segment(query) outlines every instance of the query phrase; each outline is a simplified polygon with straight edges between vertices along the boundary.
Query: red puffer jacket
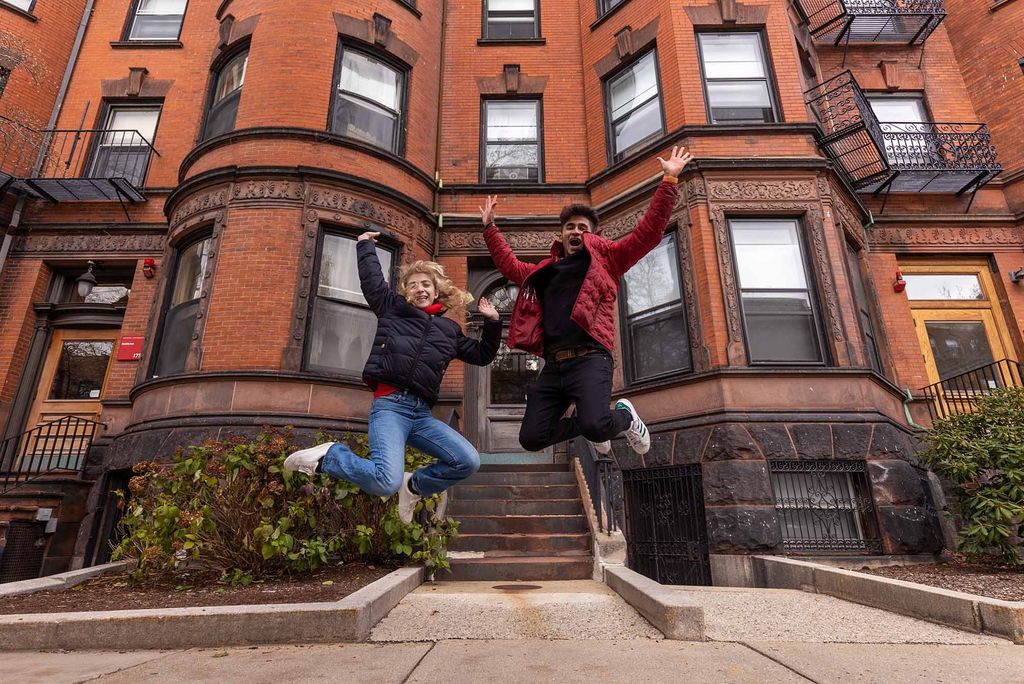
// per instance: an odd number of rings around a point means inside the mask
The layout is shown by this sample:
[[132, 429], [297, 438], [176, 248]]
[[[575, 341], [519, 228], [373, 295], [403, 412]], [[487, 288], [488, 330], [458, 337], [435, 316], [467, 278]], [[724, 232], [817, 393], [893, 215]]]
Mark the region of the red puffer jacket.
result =
[[[677, 183], [664, 180], [659, 186], [643, 218], [632, 232], [618, 241], [613, 241], [591, 233], [584, 234], [584, 245], [591, 255], [591, 262], [571, 314], [571, 319], [598, 342], [609, 349], [613, 349], [615, 336], [614, 313], [620, 279], [629, 269], [659, 244], [678, 197]], [[550, 257], [536, 264], [524, 262], [518, 259], [496, 225], [491, 224], [483, 233], [489, 251], [500, 272], [512, 282], [522, 287], [514, 306], [509, 328], [508, 345], [539, 356], [544, 354], [542, 310], [537, 292], [530, 282], [536, 272], [565, 255], [560, 238], [556, 238], [551, 248]]]

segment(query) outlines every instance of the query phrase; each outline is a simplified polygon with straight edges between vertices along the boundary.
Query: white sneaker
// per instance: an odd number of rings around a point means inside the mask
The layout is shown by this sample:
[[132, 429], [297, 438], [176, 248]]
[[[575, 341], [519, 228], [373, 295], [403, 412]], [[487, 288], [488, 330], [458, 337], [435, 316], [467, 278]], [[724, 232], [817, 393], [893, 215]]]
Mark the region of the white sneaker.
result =
[[286, 471], [299, 471], [311, 476], [316, 475], [316, 469], [319, 463], [333, 445], [333, 442], [327, 442], [313, 447], [296, 451], [287, 457], [284, 462], [283, 466]]
[[633, 450], [642, 455], [648, 452], [650, 447], [650, 435], [645, 424], [640, 418], [631, 402], [626, 399], [619, 399], [614, 408], [627, 410], [631, 413], [633, 420], [631, 426], [623, 433], [627, 441]]
[[422, 497], [413, 493], [408, 487], [412, 477], [412, 473], [405, 472], [398, 493], [398, 512], [400, 520], [408, 525], [412, 523], [416, 505]]
[[597, 453], [603, 456], [609, 455], [612, 451], [612, 445], [610, 439], [602, 442], [589, 442], [593, 447]]

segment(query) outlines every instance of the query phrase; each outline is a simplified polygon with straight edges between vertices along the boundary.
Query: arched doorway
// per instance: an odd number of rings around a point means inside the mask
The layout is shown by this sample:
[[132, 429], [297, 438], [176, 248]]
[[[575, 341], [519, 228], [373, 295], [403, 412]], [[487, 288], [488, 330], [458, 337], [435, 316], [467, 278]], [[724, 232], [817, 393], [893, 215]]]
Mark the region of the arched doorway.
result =
[[[515, 453], [523, 451], [518, 439], [519, 430], [525, 410], [527, 388], [535, 380], [543, 365], [543, 359], [508, 347], [506, 343], [508, 323], [519, 287], [501, 278], [492, 281], [481, 290], [501, 314], [504, 325], [503, 339], [495, 361], [487, 367], [467, 366], [465, 404], [465, 427], [467, 436], [481, 453]], [[471, 314], [469, 325], [475, 334], [480, 325], [481, 318], [474, 310]], [[553, 452], [550, 448], [543, 453], [550, 457]]]

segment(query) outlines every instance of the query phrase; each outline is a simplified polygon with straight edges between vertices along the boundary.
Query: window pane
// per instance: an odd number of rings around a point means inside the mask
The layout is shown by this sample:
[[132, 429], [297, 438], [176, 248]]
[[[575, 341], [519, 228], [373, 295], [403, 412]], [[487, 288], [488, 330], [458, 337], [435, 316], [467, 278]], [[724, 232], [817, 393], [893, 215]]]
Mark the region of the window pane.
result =
[[923, 122], [927, 120], [923, 102], [920, 98], [900, 98], [876, 97], [869, 99], [870, 105], [874, 113], [880, 122]]
[[762, 58], [759, 35], [754, 33], [725, 33], [711, 34], [705, 33], [699, 35], [699, 40], [705, 75], [707, 79], [724, 78], [762, 78], [766, 76]]
[[984, 324], [980, 321], [926, 321], [925, 325], [928, 335], [930, 345], [939, 375], [942, 380], [988, 364], [994, 361], [985, 331]]
[[160, 112], [159, 108], [146, 109], [140, 108], [112, 108], [107, 118], [106, 132], [100, 141], [102, 145], [140, 146], [147, 142], [151, 144], [155, 138], [156, 127]]
[[187, 0], [139, 0], [138, 13], [179, 14], [183, 14], [187, 4]]
[[96, 284], [88, 296], [83, 299], [78, 293], [77, 286], [73, 284], [70, 290], [68, 301], [72, 303], [103, 304], [123, 304], [127, 302], [130, 294], [130, 287], [120, 284]]
[[65, 341], [63, 345], [48, 400], [100, 399], [106, 373], [113, 347], [113, 341]]
[[389, 112], [342, 93], [338, 99], [334, 119], [333, 130], [339, 134], [358, 139], [373, 145], [394, 151], [395, 141], [395, 130], [397, 117]]
[[231, 93], [239, 89], [243, 86], [247, 64], [248, 54], [245, 52], [235, 57], [222, 68], [219, 73], [214, 97], [214, 103], [218, 102]]
[[525, 404], [527, 388], [537, 377], [543, 361], [539, 358], [521, 351], [509, 349], [505, 340], [501, 341], [496, 358], [490, 367], [490, 404], [519, 405]]
[[140, 0], [136, 10], [136, 14], [129, 38], [135, 40], [176, 40], [179, 35], [187, 0]]
[[657, 82], [654, 56], [654, 52], [650, 52], [629, 68], [623, 73], [615, 77], [610, 84], [611, 107], [612, 119], [615, 120], [632, 110], [648, 99], [657, 95]]
[[400, 109], [400, 74], [395, 69], [376, 59], [351, 50], [346, 50], [343, 55], [342, 66], [339, 89], [360, 95], [394, 111]]
[[637, 143], [653, 135], [662, 132], [662, 121], [659, 100], [656, 98], [647, 104], [634, 111], [614, 126], [614, 148], [616, 153], [620, 153]]
[[804, 289], [807, 285], [795, 221], [730, 220], [730, 224], [737, 258], [737, 269], [741, 286], [745, 289]]
[[536, 29], [535, 18], [531, 17], [516, 17], [488, 18], [487, 27], [487, 38], [523, 39], [536, 37]]
[[33, 0], [4, 0], [5, 2], [23, 10], [29, 11], [32, 5]]
[[628, 271], [625, 276], [627, 300], [627, 313], [631, 315], [661, 306], [681, 299], [681, 291], [676, 250], [675, 235], [671, 234], [664, 237], [659, 245]]
[[813, 362], [822, 360], [817, 339], [813, 314], [807, 294], [778, 292], [780, 293], [743, 293], [743, 306], [750, 357], [752, 361]]
[[195, 326], [199, 303], [199, 299], [192, 299], [169, 309], [165, 316], [154, 374], [156, 378], [182, 372], [185, 368], [188, 352]]
[[682, 309], [678, 308], [667, 314], [651, 320], [641, 320], [631, 324], [631, 350], [635, 379], [641, 379], [674, 371], [687, 370], [691, 368], [688, 333]]
[[208, 114], [206, 123], [203, 133], [204, 140], [209, 139], [233, 131], [236, 123], [241, 93], [237, 89], [213, 106]]
[[372, 345], [376, 328], [376, 318], [372, 311], [362, 309], [318, 297], [314, 305], [313, 322], [310, 338], [309, 365], [341, 371], [360, 372], [364, 366]]
[[[356, 239], [329, 234], [324, 237], [321, 259], [319, 282], [317, 292], [318, 296], [362, 304], [367, 304], [360, 287], [357, 267], [356, 246]], [[390, 282], [391, 261], [392, 255], [390, 251], [377, 247], [376, 252], [381, 264], [386, 282]]]
[[986, 299], [977, 275], [967, 274], [905, 274], [907, 298], [911, 300], [982, 300]]
[[488, 101], [486, 105], [487, 127], [487, 141], [526, 140], [537, 140], [537, 119], [538, 107], [535, 101], [515, 102], [506, 102]]
[[178, 259], [173, 291], [170, 306], [173, 307], [190, 300], [197, 300], [200, 296], [208, 267], [208, 255], [210, 243], [210, 239], [205, 239], [187, 247], [181, 251]]
[[486, 180], [533, 181], [539, 180], [539, 168], [538, 149], [535, 144], [515, 145], [488, 145], [486, 149]]
[[533, 11], [536, 0], [487, 0], [487, 7], [489, 12], [502, 11], [510, 11], [531, 12]]

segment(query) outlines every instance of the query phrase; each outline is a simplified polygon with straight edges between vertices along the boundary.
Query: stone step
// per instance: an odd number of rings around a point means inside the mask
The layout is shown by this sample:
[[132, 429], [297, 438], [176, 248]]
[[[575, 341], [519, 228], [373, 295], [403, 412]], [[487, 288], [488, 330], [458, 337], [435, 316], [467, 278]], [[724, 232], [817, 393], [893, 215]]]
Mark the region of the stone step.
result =
[[532, 472], [528, 471], [478, 472], [461, 482], [458, 486], [473, 485], [543, 485], [576, 484], [575, 474], [569, 471], [548, 471]]
[[559, 472], [572, 470], [569, 463], [548, 463], [526, 464], [496, 463], [482, 463], [479, 472]]
[[451, 495], [453, 499], [502, 499], [506, 500], [533, 499], [566, 499], [577, 498], [581, 495], [577, 484], [548, 485], [470, 485], [459, 485], [453, 488]]
[[480, 454], [480, 459], [482, 464], [505, 464], [514, 465], [537, 464], [549, 464], [553, 463], [553, 456], [549, 453], [521, 452], [484, 452]]
[[592, 545], [589, 533], [577, 534], [461, 534], [451, 542], [450, 551], [461, 551], [504, 552], [527, 555], [564, 555], [568, 552], [573, 552], [577, 555], [586, 555], [591, 553]]
[[461, 516], [502, 515], [570, 515], [583, 513], [582, 504], [580, 497], [572, 499], [517, 499], [513, 500], [491, 499], [459, 499], [453, 494], [448, 509], [448, 514], [457, 518]]
[[538, 516], [516, 515], [501, 515], [497, 516], [463, 516], [459, 519], [459, 534], [511, 534], [518, 533], [527, 534], [580, 533], [589, 532], [584, 515], [542, 515]]
[[451, 559], [451, 572], [439, 571], [434, 579], [446, 581], [529, 581], [591, 579], [593, 572], [593, 558], [589, 556], [517, 556], [513, 557], [492, 557], [462, 558], [456, 557]]

